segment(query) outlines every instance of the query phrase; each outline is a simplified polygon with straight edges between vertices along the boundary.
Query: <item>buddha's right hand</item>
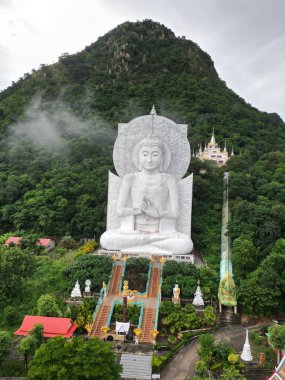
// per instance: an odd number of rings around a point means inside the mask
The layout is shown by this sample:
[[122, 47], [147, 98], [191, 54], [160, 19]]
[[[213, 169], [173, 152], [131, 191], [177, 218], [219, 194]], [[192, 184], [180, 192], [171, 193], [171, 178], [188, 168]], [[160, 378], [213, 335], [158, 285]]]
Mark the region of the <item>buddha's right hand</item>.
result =
[[160, 218], [160, 215], [158, 210], [154, 203], [148, 198], [146, 197], [144, 197], [142, 201], [141, 207], [142, 211], [146, 213], [149, 216], [155, 218]]

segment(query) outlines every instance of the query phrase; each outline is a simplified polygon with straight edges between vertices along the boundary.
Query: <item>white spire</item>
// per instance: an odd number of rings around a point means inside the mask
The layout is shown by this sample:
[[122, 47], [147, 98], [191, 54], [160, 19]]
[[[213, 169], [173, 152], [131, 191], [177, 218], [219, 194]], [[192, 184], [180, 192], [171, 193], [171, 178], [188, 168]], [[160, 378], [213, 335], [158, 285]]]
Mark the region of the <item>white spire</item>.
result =
[[226, 143], [226, 139], [225, 141], [224, 152], [227, 152]]
[[207, 145], [211, 146], [215, 146], [216, 144], [214, 131], [214, 127], [213, 129], [212, 136], [209, 144]]
[[153, 105], [151, 110], [150, 115], [157, 115], [157, 113], [154, 105]]
[[202, 153], [202, 144], [200, 142], [199, 147], [199, 153]]
[[248, 362], [253, 360], [252, 353], [251, 355], [251, 350], [248, 337], [248, 328], [246, 331], [246, 337], [245, 344], [244, 344], [242, 353], [240, 357], [242, 360]]
[[234, 156], [233, 146], [232, 149], [231, 156]]

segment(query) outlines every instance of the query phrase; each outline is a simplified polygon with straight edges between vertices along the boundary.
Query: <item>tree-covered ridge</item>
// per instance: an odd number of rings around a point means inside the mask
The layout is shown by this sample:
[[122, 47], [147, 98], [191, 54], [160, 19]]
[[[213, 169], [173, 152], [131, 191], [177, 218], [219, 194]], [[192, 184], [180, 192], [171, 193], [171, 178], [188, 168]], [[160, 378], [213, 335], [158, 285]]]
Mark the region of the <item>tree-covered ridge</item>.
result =
[[272, 149], [273, 143], [278, 150], [284, 148], [284, 124], [277, 115], [262, 113], [249, 105], [226, 86], [218, 76], [210, 57], [191, 41], [177, 37], [166, 27], [150, 20], [134, 23], [126, 22], [105, 35], [79, 53], [72, 55], [64, 54], [59, 58], [59, 62], [49, 66], [42, 65], [40, 69], [26, 75], [18, 82], [0, 94], [0, 127], [4, 128], [17, 119], [35, 94], [40, 90], [43, 95], [44, 102], [53, 102], [59, 98], [77, 115], [85, 119], [92, 119], [96, 114], [115, 126], [119, 120], [127, 121], [134, 117], [147, 113], [154, 102], [162, 114], [182, 122], [186, 121], [192, 125], [189, 134], [193, 146], [199, 141], [204, 142], [208, 137], [213, 125], [216, 129], [218, 142], [226, 138], [234, 145], [236, 150], [244, 151], [250, 149], [252, 155], [257, 156]]

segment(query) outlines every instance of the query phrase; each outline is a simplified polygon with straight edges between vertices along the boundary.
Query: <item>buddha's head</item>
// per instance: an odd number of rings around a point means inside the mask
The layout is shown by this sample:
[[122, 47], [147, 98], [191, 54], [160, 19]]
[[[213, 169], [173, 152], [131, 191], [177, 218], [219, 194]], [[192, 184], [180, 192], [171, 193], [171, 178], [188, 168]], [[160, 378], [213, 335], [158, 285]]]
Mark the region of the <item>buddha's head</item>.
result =
[[170, 161], [170, 153], [169, 149], [160, 139], [155, 136], [150, 136], [142, 139], [135, 147], [133, 153], [133, 160], [138, 170], [157, 171], [163, 172], [168, 168]]

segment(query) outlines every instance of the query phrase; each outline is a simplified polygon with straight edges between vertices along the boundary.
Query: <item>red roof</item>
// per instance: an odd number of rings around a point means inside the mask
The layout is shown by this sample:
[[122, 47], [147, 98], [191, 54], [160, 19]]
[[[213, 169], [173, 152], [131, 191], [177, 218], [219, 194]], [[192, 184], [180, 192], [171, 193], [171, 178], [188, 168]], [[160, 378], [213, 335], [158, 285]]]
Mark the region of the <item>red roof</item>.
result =
[[48, 317], [42, 316], [31, 316], [27, 315], [29, 316], [25, 316], [21, 326], [14, 334], [17, 335], [22, 335], [27, 336], [29, 331], [33, 328], [35, 324], [42, 324], [44, 329], [43, 332], [43, 336], [49, 338], [57, 336], [62, 336], [68, 338], [72, 336], [77, 327], [77, 325], [69, 318]]
[[[22, 237], [9, 237], [4, 244], [5, 246], [9, 246], [10, 243], [13, 243], [15, 245], [19, 245], [21, 240], [22, 240]], [[52, 242], [54, 242], [51, 239], [47, 238], [39, 238], [36, 244], [42, 246], [46, 247]]]
[[39, 240], [38, 238], [37, 245], [45, 246], [48, 246], [52, 241], [51, 239], [45, 238], [40, 238]]
[[15, 245], [19, 245], [21, 240], [22, 240], [22, 237], [9, 237], [4, 244], [5, 246], [9, 246], [10, 243], [13, 243]]

